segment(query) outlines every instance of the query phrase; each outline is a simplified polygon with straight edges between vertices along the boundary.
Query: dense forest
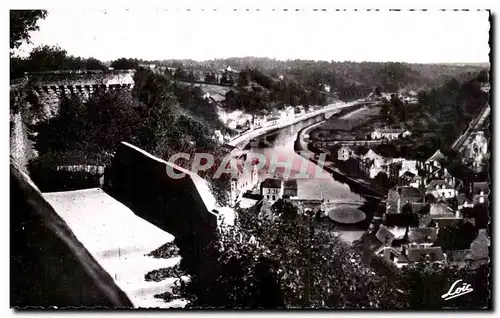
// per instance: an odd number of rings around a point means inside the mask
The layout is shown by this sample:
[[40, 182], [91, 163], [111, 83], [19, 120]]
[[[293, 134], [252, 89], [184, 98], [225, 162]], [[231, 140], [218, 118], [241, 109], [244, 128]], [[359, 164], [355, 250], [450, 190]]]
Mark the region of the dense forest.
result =
[[289, 79], [283, 79], [273, 78], [256, 69], [244, 69], [239, 72], [238, 81], [235, 90], [227, 94], [224, 105], [229, 109], [243, 109], [252, 113], [281, 108], [287, 105], [295, 106], [300, 105], [307, 107], [311, 105], [326, 105], [328, 100], [327, 94], [323, 91], [322, 87], [306, 88], [296, 81]]
[[229, 66], [236, 70], [251, 69], [258, 69], [274, 78], [278, 78], [281, 75], [290, 77], [307, 87], [315, 87], [320, 83], [330, 85], [344, 97], [354, 97], [362, 92], [371, 91], [377, 86], [381, 86], [384, 91], [393, 92], [400, 88], [416, 90], [438, 86], [451, 78], [455, 78], [461, 81], [469, 79], [476, 73], [490, 66], [486, 64], [467, 65], [455, 64], [415, 64], [392, 62], [348, 62], [297, 60], [289, 60], [285, 61], [267, 58], [253, 57], [243, 57], [212, 60], [207, 61], [177, 60], [151, 61], [156, 63], [171, 66], [182, 64], [187, 67], [205, 69], [221, 69]]

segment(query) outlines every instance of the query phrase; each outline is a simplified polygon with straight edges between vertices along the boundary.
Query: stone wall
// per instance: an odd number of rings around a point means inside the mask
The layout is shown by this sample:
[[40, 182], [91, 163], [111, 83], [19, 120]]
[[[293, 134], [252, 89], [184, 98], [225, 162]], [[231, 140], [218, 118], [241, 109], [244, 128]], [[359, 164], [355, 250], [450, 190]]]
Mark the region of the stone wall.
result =
[[26, 172], [26, 166], [28, 162], [35, 154], [33, 150], [32, 143], [28, 138], [28, 129], [24, 120], [24, 112], [27, 106], [26, 103], [26, 81], [21, 79], [12, 83], [10, 87], [10, 152], [11, 156], [24, 172]]
[[11, 157], [17, 162], [24, 171], [29, 160], [36, 156], [32, 143], [28, 138], [28, 131], [26, 123], [37, 121], [43, 118], [32, 118], [28, 113], [34, 99], [42, 108], [47, 119], [58, 113], [61, 97], [75, 95], [86, 100], [94, 92], [118, 89], [132, 89], [134, 85], [134, 76], [135, 70], [109, 70], [107, 71], [59, 71], [32, 73], [26, 73], [25, 77], [11, 81], [10, 90], [11, 106], [10, 121], [11, 125], [10, 138]]
[[59, 71], [32, 73], [26, 73], [26, 77], [28, 81], [29, 93], [34, 95], [40, 104], [43, 105], [45, 113], [49, 117], [57, 114], [60, 102], [63, 96], [78, 96], [79, 98], [86, 99], [97, 91], [105, 91], [117, 89], [126, 89], [131, 90], [134, 86], [134, 78], [135, 70], [117, 70], [97, 71], [88, 70], [84, 71]]
[[11, 119], [10, 148], [10, 153], [13, 160], [20, 165], [21, 168], [26, 172], [26, 168], [29, 160], [34, 156], [34, 153], [31, 142], [28, 138], [27, 132], [27, 128], [23, 121], [21, 113], [11, 115]]
[[[118, 148], [114, 157], [104, 176], [104, 190], [116, 199], [130, 208], [135, 214], [176, 237], [175, 241], [182, 257], [181, 265], [190, 274], [196, 275], [196, 272], [202, 268], [201, 264], [205, 261], [206, 251], [209, 244], [216, 237], [217, 223], [220, 216], [215, 210], [216, 201], [204, 180], [197, 175], [157, 158], [142, 150], [130, 144], [123, 142]], [[175, 173], [185, 172], [185, 177], [178, 179], [171, 179], [167, 173], [167, 168], [172, 168]]]
[[15, 163], [11, 161], [10, 176], [10, 306], [24, 307], [34, 306], [47, 308], [53, 306], [60, 308], [72, 306], [77, 307], [130, 307], [133, 305], [122, 290], [117, 287], [112, 278], [94, 259], [48, 202], [44, 199], [39, 191], [26, 174], [23, 173]]
[[[191, 233], [214, 232], [217, 226], [217, 213], [215, 209], [216, 202], [205, 181], [199, 176], [163, 160], [159, 159], [140, 149], [123, 141], [119, 146], [113, 159], [104, 176], [104, 189], [118, 200], [131, 208], [136, 214], [160, 228], [178, 237]], [[185, 172], [186, 176], [179, 179], [171, 179], [167, 173], [167, 167], [172, 168], [175, 173]]]

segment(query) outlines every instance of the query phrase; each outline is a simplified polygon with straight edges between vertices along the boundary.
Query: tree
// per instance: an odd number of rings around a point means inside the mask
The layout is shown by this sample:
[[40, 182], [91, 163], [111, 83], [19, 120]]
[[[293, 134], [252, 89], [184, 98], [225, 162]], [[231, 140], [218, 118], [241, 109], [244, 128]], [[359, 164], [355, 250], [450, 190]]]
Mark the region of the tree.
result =
[[[263, 301], [262, 293], [271, 290], [273, 294], [265, 293], [269, 298], [266, 308], [300, 308], [304, 307], [343, 308], [398, 308], [398, 294], [394, 292], [385, 278], [377, 275], [363, 261], [360, 255], [344, 243], [318, 227], [314, 218], [308, 215], [299, 214], [289, 202], [279, 201], [271, 209], [273, 214], [262, 214], [257, 210], [240, 210], [237, 226], [222, 233], [217, 244], [219, 248], [214, 252], [220, 255], [214, 269], [205, 267], [205, 272], [214, 283], [208, 288], [199, 289], [191, 285], [189, 290], [196, 293], [187, 296], [197, 305], [210, 306], [219, 306], [220, 301], [215, 304], [210, 302], [200, 303], [201, 298], [207, 300], [215, 293], [219, 299], [230, 299], [224, 306], [247, 308], [249, 304], [257, 304]], [[192, 284], [197, 284], [199, 279], [195, 276]], [[226, 269], [220, 270], [221, 266]]]
[[386, 173], [382, 172], [379, 172], [375, 177], [373, 181], [376, 184], [381, 188], [385, 190], [388, 190], [391, 186], [392, 185]]
[[249, 85], [249, 80], [250, 74], [249, 70], [243, 70], [239, 72], [238, 85], [240, 87], [245, 87]]
[[123, 57], [113, 61], [110, 66], [111, 67], [115, 69], [125, 69], [123, 70], [132, 69], [138, 69], [139, 67], [139, 62], [137, 59], [133, 59]]
[[10, 10], [10, 49], [14, 49], [19, 47], [24, 40], [30, 43], [31, 36], [29, 32], [38, 31], [40, 27], [36, 25], [39, 19], [45, 19], [47, 15], [47, 10]]
[[175, 71], [174, 76], [175, 79], [179, 81], [189, 81], [188, 74], [182, 67], [178, 67]]
[[91, 57], [85, 60], [84, 61], [84, 68], [90, 70], [106, 70], [107, 68], [107, 67], [104, 63], [97, 59]]
[[29, 57], [27, 62], [28, 68], [27, 66], [28, 71], [52, 71], [64, 69], [67, 69], [70, 64], [68, 56], [67, 51], [63, 49], [58, 46], [53, 46], [43, 45], [35, 48], [30, 52]]
[[470, 248], [470, 245], [477, 235], [478, 231], [476, 227], [468, 222], [464, 222], [456, 226], [447, 226], [443, 228], [439, 229], [438, 237], [434, 245], [436, 246], [440, 246], [446, 254], [447, 253], [452, 250], [461, 250]]
[[111, 153], [115, 151], [119, 143], [123, 141], [135, 142], [140, 121], [131, 93], [110, 91], [101, 95], [97, 94], [86, 103], [75, 97], [63, 98], [61, 102], [58, 116], [53, 117], [46, 121], [39, 122], [33, 129], [39, 133], [35, 136], [35, 147], [41, 156], [54, 151], [70, 153], [76, 150], [83, 150], [89, 153]]
[[[447, 263], [431, 263], [422, 262], [418, 263], [414, 263], [402, 268], [397, 278], [393, 282], [395, 286], [399, 286], [404, 292], [404, 298], [409, 309], [441, 309], [446, 308], [469, 309], [486, 309], [491, 302], [488, 274], [490, 271], [489, 265], [482, 265], [478, 268], [467, 266], [461, 267]], [[473, 292], [453, 299], [445, 300], [440, 296], [447, 292], [452, 285], [452, 284], [458, 280], [471, 284]]]

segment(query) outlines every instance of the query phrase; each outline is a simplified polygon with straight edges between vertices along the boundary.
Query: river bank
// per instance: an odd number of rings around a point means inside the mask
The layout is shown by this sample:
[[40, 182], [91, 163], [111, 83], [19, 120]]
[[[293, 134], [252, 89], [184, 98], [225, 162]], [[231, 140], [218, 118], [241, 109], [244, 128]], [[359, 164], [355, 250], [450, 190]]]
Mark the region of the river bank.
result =
[[312, 111], [293, 118], [283, 119], [278, 123], [267, 126], [261, 127], [251, 130], [246, 131], [243, 133], [233, 138], [229, 143], [230, 146], [244, 148], [248, 142], [252, 139], [267, 133], [285, 128], [291, 126], [300, 122], [308, 120], [317, 116], [324, 116], [324, 114], [333, 111], [337, 111], [342, 114], [345, 108], [357, 107], [359, 109], [363, 105], [358, 101], [345, 103], [343, 102], [338, 102], [328, 105], [323, 108]]
[[[323, 169], [334, 176], [336, 180], [347, 184], [352, 188], [362, 193], [382, 199], [387, 195], [372, 188], [371, 184], [365, 180], [351, 177], [339, 169], [331, 162], [325, 161], [322, 167]], [[323, 121], [301, 129], [298, 134], [294, 147], [295, 152], [306, 159], [317, 165], [322, 165], [318, 161], [321, 152], [316, 149], [310, 149], [307, 142], [309, 132], [317, 126], [323, 123]], [[349, 113], [349, 110], [344, 110], [333, 116], [337, 117], [344, 116]], [[351, 111], [357, 112], [360, 109], [356, 109]]]
[[[323, 121], [309, 125], [303, 128], [297, 133], [297, 137], [294, 143], [294, 150], [296, 154], [320, 167], [327, 172], [337, 181], [348, 185], [352, 192], [357, 193], [367, 201], [357, 208], [357, 209], [363, 212], [366, 216], [364, 220], [355, 224], [343, 224], [335, 221], [328, 217], [323, 218], [322, 224], [322, 228], [339, 233], [343, 240], [349, 243], [352, 243], [360, 239], [370, 227], [370, 225], [378, 219], [377, 212], [384, 201], [385, 193], [382, 193], [372, 188], [368, 181], [351, 177], [336, 167], [330, 162], [318, 163], [320, 151], [312, 151], [308, 145], [309, 132], [324, 122]], [[344, 109], [332, 118], [342, 117], [354, 112], [360, 112], [360, 107], [352, 107], [349, 109]]]

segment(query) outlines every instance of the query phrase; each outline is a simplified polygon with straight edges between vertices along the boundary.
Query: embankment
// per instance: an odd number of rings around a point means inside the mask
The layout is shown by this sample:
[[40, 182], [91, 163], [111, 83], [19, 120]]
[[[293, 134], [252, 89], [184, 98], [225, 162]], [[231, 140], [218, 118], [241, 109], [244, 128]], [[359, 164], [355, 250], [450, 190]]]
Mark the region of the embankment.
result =
[[[369, 183], [363, 180], [353, 178], [349, 176], [335, 167], [329, 162], [325, 162], [322, 168], [326, 171], [334, 176], [336, 180], [349, 185], [354, 190], [360, 193], [366, 194], [380, 198], [385, 197], [385, 194], [373, 189]], [[295, 152], [305, 158], [317, 165], [318, 165], [318, 160], [316, 157], [320, 155], [320, 151], [317, 149], [311, 149], [308, 146], [308, 142], [305, 141], [305, 137], [311, 129], [320, 124], [322, 122], [303, 128], [298, 134], [294, 146]], [[350, 112], [358, 110], [358, 108], [354, 106], [355, 108], [346, 109], [333, 116], [337, 117], [344, 116]]]

